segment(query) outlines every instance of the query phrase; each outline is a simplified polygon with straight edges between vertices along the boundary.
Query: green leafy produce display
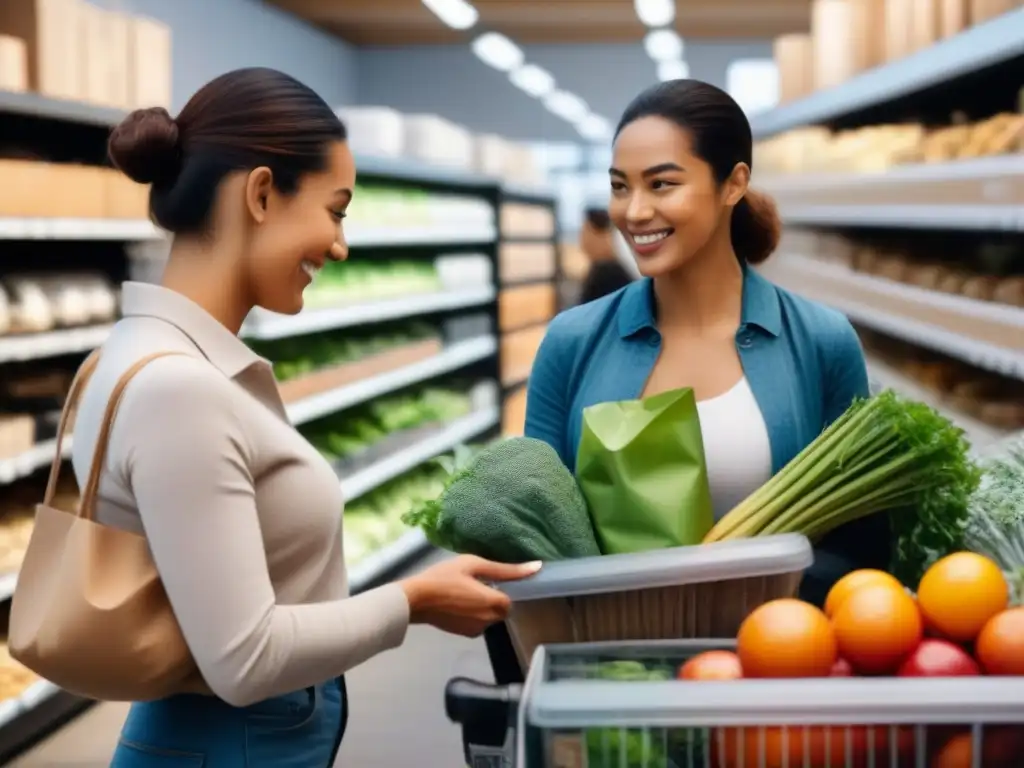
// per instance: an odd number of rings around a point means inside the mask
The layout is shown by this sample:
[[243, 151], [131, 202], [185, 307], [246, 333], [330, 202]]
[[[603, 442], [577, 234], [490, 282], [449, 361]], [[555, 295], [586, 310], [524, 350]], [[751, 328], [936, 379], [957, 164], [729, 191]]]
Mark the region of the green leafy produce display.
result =
[[348, 211], [349, 218], [363, 225], [372, 226], [394, 224], [396, 214], [401, 214], [400, 220], [407, 225], [426, 224], [430, 222], [431, 202], [436, 195], [423, 189], [357, 184]]
[[984, 460], [981, 464], [983, 474], [978, 488], [971, 498], [969, 514], [965, 524], [964, 539], [967, 547], [994, 560], [1002, 567], [1013, 590], [1015, 602], [1024, 601], [1024, 441], [1006, 447], [1002, 453]]
[[439, 334], [434, 327], [425, 323], [404, 323], [406, 324], [376, 326], [372, 329], [361, 332], [351, 329], [311, 334], [267, 341], [251, 341], [250, 346], [259, 354], [273, 363], [275, 374], [279, 381], [286, 381], [326, 367], [356, 361], [378, 353], [435, 337]]
[[346, 508], [344, 522], [344, 541], [346, 562], [350, 566], [399, 539], [407, 530], [402, 521], [402, 516], [411, 509], [427, 500], [435, 498], [444, 490], [446, 473], [441, 465], [428, 465], [396, 479], [362, 497]]
[[311, 309], [360, 303], [393, 297], [411, 295], [439, 290], [442, 286], [433, 262], [405, 260], [387, 261], [363, 260], [365, 261], [328, 262], [304, 295], [306, 307]]
[[455, 466], [439, 498], [427, 501], [403, 516], [407, 525], [422, 527], [430, 543], [452, 552], [475, 555], [501, 562], [549, 561], [600, 554], [585, 500], [575, 479], [550, 446], [540, 440], [518, 437], [493, 443]]
[[363, 406], [336, 413], [303, 426], [300, 431], [330, 461], [338, 461], [361, 453], [393, 434], [429, 424], [448, 422], [469, 414], [473, 406], [469, 394], [455, 390], [429, 387], [409, 393], [381, 398]]
[[978, 485], [981, 471], [968, 457], [970, 447], [961, 430], [932, 408], [889, 391], [855, 402], [847, 411], [768, 482], [723, 517], [706, 537], [706, 542], [793, 532], [804, 534], [813, 541], [847, 522], [872, 514], [891, 513], [898, 550], [893, 572], [907, 584], [917, 584], [926, 567], [940, 557], [961, 548], [969, 500]]

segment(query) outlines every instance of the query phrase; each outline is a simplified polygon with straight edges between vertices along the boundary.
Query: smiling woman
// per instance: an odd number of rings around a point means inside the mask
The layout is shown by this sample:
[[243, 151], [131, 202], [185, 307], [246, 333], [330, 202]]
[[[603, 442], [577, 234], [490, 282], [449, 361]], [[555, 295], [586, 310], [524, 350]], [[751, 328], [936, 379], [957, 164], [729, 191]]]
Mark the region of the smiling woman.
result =
[[[731, 97], [718, 88], [693, 79], [659, 83], [638, 96], [626, 109], [616, 131], [610, 175], [610, 217], [629, 245], [643, 278], [608, 297], [563, 313], [552, 322], [535, 361], [529, 385], [525, 434], [549, 442], [572, 469], [580, 440], [583, 409], [598, 403], [651, 396], [681, 388], [692, 388], [696, 396], [713, 507], [717, 519], [769, 479], [841, 415], [856, 397], [869, 394], [866, 367], [857, 336], [845, 317], [771, 284], [752, 267], [770, 257], [780, 237], [780, 223], [773, 201], [751, 190], [752, 138], [747, 116]], [[806, 599], [822, 602], [830, 584], [855, 567], [888, 568], [890, 544], [887, 519], [876, 516], [845, 526], [817, 543], [815, 563], [801, 586]]]

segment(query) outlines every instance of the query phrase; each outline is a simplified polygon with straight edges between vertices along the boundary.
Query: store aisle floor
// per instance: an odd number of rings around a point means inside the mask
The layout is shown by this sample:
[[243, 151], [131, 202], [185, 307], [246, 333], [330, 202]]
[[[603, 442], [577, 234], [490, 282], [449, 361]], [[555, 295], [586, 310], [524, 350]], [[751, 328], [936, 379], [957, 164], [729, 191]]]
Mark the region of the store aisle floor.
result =
[[[490, 668], [483, 641], [449, 637], [429, 627], [411, 627], [404, 647], [372, 660], [350, 674], [348, 680], [352, 710], [347, 734], [337, 765], [343, 767], [416, 765], [422, 768], [458, 768], [464, 765], [459, 729], [448, 722], [444, 712], [443, 689], [448, 679], [459, 674], [490, 680]], [[107, 765], [126, 711], [127, 705], [103, 704], [94, 707], [62, 729], [50, 739], [12, 763], [7, 768], [101, 768]], [[437, 554], [418, 564], [418, 568], [437, 561], [441, 556]]]

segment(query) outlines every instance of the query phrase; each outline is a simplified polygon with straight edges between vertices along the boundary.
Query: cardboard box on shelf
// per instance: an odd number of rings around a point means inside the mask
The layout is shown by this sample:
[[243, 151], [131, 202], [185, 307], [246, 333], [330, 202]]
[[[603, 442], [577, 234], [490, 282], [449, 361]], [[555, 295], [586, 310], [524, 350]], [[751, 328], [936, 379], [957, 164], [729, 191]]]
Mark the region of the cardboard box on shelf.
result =
[[128, 41], [128, 98], [130, 108], [163, 107], [170, 110], [172, 103], [172, 34], [169, 26], [158, 21], [142, 16], [135, 16], [129, 20]]
[[811, 9], [811, 32], [813, 40], [814, 66], [814, 85], [816, 90], [826, 89], [839, 85], [853, 76], [857, 71], [856, 43], [851, 34], [856, 15], [851, 0], [814, 0]]
[[6, 183], [0, 186], [0, 217], [48, 218], [52, 217], [71, 218], [101, 218], [105, 216], [104, 168], [15, 160], [0, 160], [0, 176]]
[[779, 99], [781, 103], [787, 103], [809, 95], [813, 90], [813, 68], [814, 58], [811, 34], [793, 33], [776, 37], [773, 46], [774, 58], [779, 74]]
[[84, 79], [84, 101], [101, 106], [123, 109], [131, 108], [129, 93], [129, 42], [130, 16], [88, 4], [84, 4], [81, 13], [81, 30], [84, 43], [81, 67]]
[[885, 0], [884, 11], [884, 48], [886, 61], [893, 61], [903, 58], [911, 51], [912, 7], [913, 0]]
[[554, 284], [539, 284], [507, 288], [501, 291], [499, 298], [499, 326], [504, 331], [509, 331], [548, 321], [554, 316], [557, 308], [557, 298]]
[[946, 39], [967, 29], [970, 25], [970, 0], [941, 0], [939, 30], [941, 39]]
[[147, 219], [149, 215], [149, 186], [138, 184], [117, 171], [104, 168], [105, 217], [113, 219], [125, 219], [132, 220]]
[[941, 13], [940, 0], [911, 0], [911, 24], [910, 43], [911, 51], [916, 51], [931, 46], [939, 40], [941, 35]]
[[0, 35], [0, 90], [11, 92], [24, 92], [28, 90], [28, 71], [27, 48], [25, 41], [20, 38], [7, 35]]
[[850, 0], [852, 21], [849, 35], [852, 39], [853, 47], [853, 65], [856, 72], [867, 70], [879, 65], [885, 61], [884, 37], [879, 35], [877, 30], [883, 27], [885, 11], [884, 0]]
[[28, 89], [44, 96], [61, 99], [77, 100], [82, 97], [83, 87], [81, 64], [82, 37], [80, 33], [80, 14], [83, 4], [82, 0], [3, 0], [0, 4], [0, 33], [21, 39], [26, 47]]

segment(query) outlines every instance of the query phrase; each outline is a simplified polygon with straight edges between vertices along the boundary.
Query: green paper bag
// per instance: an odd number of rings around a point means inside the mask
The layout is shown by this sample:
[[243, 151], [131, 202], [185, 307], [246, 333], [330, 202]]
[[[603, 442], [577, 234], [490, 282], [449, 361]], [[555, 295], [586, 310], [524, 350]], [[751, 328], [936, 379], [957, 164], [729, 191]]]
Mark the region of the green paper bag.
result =
[[576, 470], [577, 478], [587, 502], [603, 554], [625, 553], [700, 543], [714, 522], [698, 413], [692, 389], [685, 388], [642, 399], [597, 404], [584, 410]]

